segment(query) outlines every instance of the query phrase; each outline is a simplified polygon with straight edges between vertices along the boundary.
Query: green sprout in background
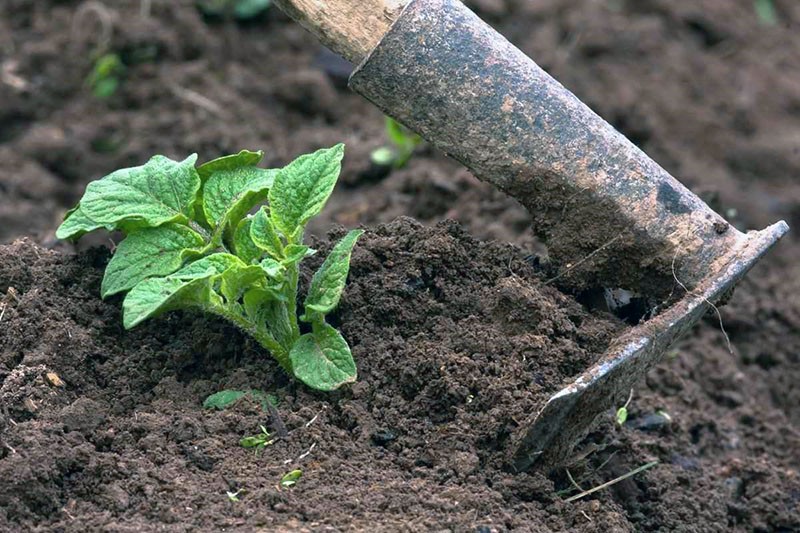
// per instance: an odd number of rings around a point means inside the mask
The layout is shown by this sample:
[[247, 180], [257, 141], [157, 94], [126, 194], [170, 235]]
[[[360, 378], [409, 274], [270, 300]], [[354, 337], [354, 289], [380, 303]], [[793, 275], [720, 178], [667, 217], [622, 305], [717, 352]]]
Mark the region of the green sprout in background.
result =
[[773, 0], [754, 0], [754, 8], [757, 16], [761, 24], [768, 26], [773, 26], [778, 24], [778, 14]]
[[384, 146], [375, 150], [371, 154], [371, 159], [373, 163], [380, 166], [391, 167], [398, 169], [404, 167], [412, 156], [417, 146], [421, 144], [422, 138], [390, 117], [386, 117], [386, 124], [385, 129], [386, 135], [391, 143], [391, 146]]
[[117, 90], [120, 84], [125, 71], [125, 66], [117, 53], [107, 53], [99, 57], [95, 62], [91, 73], [87, 78], [86, 83], [90, 88], [97, 99], [106, 99], [112, 96]]
[[199, 0], [197, 4], [202, 13], [212, 16], [221, 17], [232, 15], [235, 18], [243, 21], [255, 18], [266, 12], [273, 0]]
[[283, 488], [290, 488], [296, 485], [298, 481], [302, 476], [302, 470], [297, 469], [289, 472], [283, 476], [280, 482], [280, 486]]
[[[123, 302], [123, 325], [127, 330], [150, 318], [178, 309], [195, 309], [222, 317], [256, 339], [278, 362], [285, 371], [314, 389], [329, 391], [356, 380], [357, 370], [348, 344], [337, 329], [328, 324], [325, 317], [338, 306], [349, 271], [351, 252], [363, 230], [351, 230], [333, 249], [312, 278], [303, 305], [303, 314], [298, 313], [299, 264], [317, 252], [303, 243], [306, 224], [322, 211], [338, 179], [345, 147], [341, 144], [302, 156], [280, 169], [258, 168], [264, 153], [245, 150], [196, 166], [196, 153], [179, 162], [157, 154], [146, 165], [118, 170], [88, 185], [80, 203], [69, 211], [55, 235], [62, 239], [75, 239], [95, 229], [120, 230], [126, 234], [106, 269], [101, 286], [102, 298], [127, 292]], [[236, 400], [229, 395], [215, 400], [220, 405]], [[298, 319], [310, 325], [305, 333], [301, 332]], [[254, 215], [248, 213], [261, 206]]]
[[243, 448], [254, 448], [256, 453], [275, 442], [275, 440], [263, 425], [259, 425], [260, 433], [242, 438], [239, 443]]

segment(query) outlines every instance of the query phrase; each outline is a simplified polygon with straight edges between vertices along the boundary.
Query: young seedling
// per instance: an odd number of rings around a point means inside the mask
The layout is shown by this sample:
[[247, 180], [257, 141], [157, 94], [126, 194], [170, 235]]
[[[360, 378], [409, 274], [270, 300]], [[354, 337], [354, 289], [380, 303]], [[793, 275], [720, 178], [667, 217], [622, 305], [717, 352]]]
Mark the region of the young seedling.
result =
[[125, 71], [125, 67], [119, 56], [114, 53], [109, 53], [99, 57], [95, 62], [93, 69], [86, 81], [87, 84], [91, 89], [95, 97], [99, 99], [106, 99], [112, 96], [118, 88], [121, 82], [121, 78]]
[[207, 397], [202, 406], [207, 409], [212, 409], [223, 410], [233, 405], [239, 400], [246, 397], [258, 401], [264, 411], [268, 411], [268, 404], [275, 406], [278, 404], [278, 400], [275, 396], [256, 389], [245, 391], [225, 390], [215, 393]]
[[[68, 212], [56, 235], [62, 239], [75, 239], [95, 229], [120, 230], [126, 234], [108, 265], [101, 286], [102, 298], [127, 291], [123, 304], [123, 326], [129, 330], [145, 320], [175, 309], [196, 309], [222, 317], [256, 339], [287, 372], [314, 389], [331, 390], [356, 380], [356, 368], [348, 343], [324, 318], [337, 307], [348, 276], [351, 252], [363, 230], [352, 230], [337, 244], [314, 275], [304, 302], [304, 312], [298, 317], [297, 298], [300, 261], [316, 252], [302, 243], [307, 222], [320, 213], [338, 180], [344, 148], [341, 144], [300, 157], [280, 170], [258, 168], [263, 152], [243, 151], [196, 166], [196, 154], [180, 162], [158, 155], [142, 166], [119, 170], [89, 185], [78, 205]], [[310, 324], [310, 331], [301, 334], [298, 319]], [[266, 202], [254, 216], [247, 213]]]
[[754, 0], [754, 8], [760, 23], [766, 26], [775, 26], [778, 22], [778, 14], [773, 0]]
[[623, 426], [627, 420], [628, 416], [628, 406], [629, 406], [633, 396], [633, 389], [631, 389], [629, 396], [625, 404], [617, 410], [615, 416], [618, 426]]
[[240, 440], [240, 445], [245, 448], [254, 448], [256, 453], [256, 454], [265, 447], [274, 443], [275, 441], [263, 425], [259, 425], [261, 433], [251, 436], [245, 437]]
[[232, 16], [237, 19], [242, 20], [249, 20], [262, 15], [270, 6], [273, 0], [200, 0], [197, 5], [202, 12], [207, 15], [219, 17], [226, 16]]
[[302, 477], [302, 471], [298, 469], [289, 472], [285, 474], [282, 478], [279, 485], [283, 488], [290, 488], [296, 485], [297, 481]]
[[404, 167], [412, 156], [415, 149], [422, 141], [421, 137], [391, 118], [386, 117], [386, 124], [385, 128], [386, 134], [393, 146], [385, 146], [374, 150], [371, 154], [371, 159], [376, 165], [398, 169]]

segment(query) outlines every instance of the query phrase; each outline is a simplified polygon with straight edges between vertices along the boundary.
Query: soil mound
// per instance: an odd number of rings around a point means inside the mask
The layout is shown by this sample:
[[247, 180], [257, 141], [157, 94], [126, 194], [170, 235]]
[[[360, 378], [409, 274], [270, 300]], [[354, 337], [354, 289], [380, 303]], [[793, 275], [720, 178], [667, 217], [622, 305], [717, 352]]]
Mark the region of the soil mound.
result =
[[[360, 374], [356, 385], [333, 394], [317, 394], [289, 380], [256, 344], [225, 323], [197, 315], [174, 313], [126, 333], [120, 325], [119, 299], [99, 300], [99, 283], [108, 254], [102, 248], [72, 256], [49, 251], [24, 240], [0, 249], [0, 269], [5, 313], [0, 343], [3, 449], [0, 469], [2, 509], [11, 528], [41, 525], [154, 528], [163, 522], [212, 529], [247, 526], [399, 528], [419, 527], [524, 526], [557, 501], [546, 477], [506, 473], [507, 437], [570, 377], [592, 363], [623, 325], [609, 316], [591, 315], [572, 299], [540, 282], [522, 250], [510, 245], [477, 242], [452, 221], [428, 228], [403, 218], [367, 233], [355, 251], [347, 294], [333, 320], [352, 346]], [[202, 409], [203, 398], [223, 388], [261, 389], [278, 396], [277, 416], [245, 401], [222, 413]], [[286, 435], [257, 455], [237, 445], [239, 438], [257, 432], [260, 423]], [[288, 491], [277, 486], [282, 475], [295, 467], [305, 472], [297, 487]], [[241, 490], [239, 503], [230, 501], [225, 492]], [[330, 245], [322, 240], [316, 245], [325, 251]]]

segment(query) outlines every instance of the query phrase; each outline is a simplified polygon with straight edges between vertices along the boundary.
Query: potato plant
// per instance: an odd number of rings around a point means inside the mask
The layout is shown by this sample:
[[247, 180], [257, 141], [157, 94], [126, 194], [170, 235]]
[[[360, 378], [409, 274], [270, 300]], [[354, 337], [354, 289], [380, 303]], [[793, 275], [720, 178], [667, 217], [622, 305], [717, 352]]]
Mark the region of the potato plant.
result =
[[[296, 307], [300, 261], [316, 252], [303, 243], [306, 224], [322, 210], [338, 179], [344, 148], [342, 144], [302, 156], [280, 169], [258, 168], [264, 153], [246, 150], [196, 166], [197, 154], [178, 162], [157, 154], [142, 166], [118, 170], [88, 185], [78, 205], [68, 212], [56, 235], [61, 239], [75, 239], [95, 229], [122, 230], [126, 235], [106, 268], [101, 288], [102, 298], [127, 291], [123, 304], [123, 326], [129, 330], [147, 319], [175, 309], [198, 309], [224, 318], [255, 338], [287, 372], [314, 389], [331, 390], [356, 379], [356, 369], [349, 346], [340, 333], [326, 322], [325, 317], [337, 307], [346, 282], [352, 249], [363, 231], [351, 230], [334, 248], [313, 277], [300, 316]], [[298, 320], [310, 324], [309, 333], [301, 333]], [[248, 213], [265, 203], [253, 216]]]

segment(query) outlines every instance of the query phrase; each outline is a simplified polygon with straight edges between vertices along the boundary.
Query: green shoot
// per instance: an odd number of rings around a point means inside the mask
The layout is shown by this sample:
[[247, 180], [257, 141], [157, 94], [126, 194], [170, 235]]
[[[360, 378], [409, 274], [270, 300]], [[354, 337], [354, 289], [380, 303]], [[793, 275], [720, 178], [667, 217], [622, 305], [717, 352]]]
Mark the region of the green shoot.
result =
[[256, 454], [267, 446], [273, 444], [275, 441], [263, 425], [259, 426], [261, 432], [255, 435], [242, 438], [239, 443], [243, 448], [254, 448], [256, 453]]
[[631, 389], [629, 396], [625, 404], [617, 410], [615, 415], [616, 421], [619, 426], [623, 426], [627, 420], [628, 416], [628, 406], [629, 406], [633, 396], [633, 389]]
[[115, 93], [119, 86], [121, 81], [121, 77], [125, 71], [125, 67], [118, 55], [114, 53], [109, 53], [99, 57], [95, 62], [93, 69], [86, 81], [87, 84], [91, 89], [95, 97], [99, 99], [106, 99], [110, 97]]
[[198, 5], [201, 11], [207, 15], [218, 16], [222, 16], [231, 15], [237, 19], [242, 20], [249, 20], [259, 16], [263, 13], [270, 7], [272, 0], [199, 0]]
[[[336, 245], [312, 279], [302, 314], [298, 313], [298, 283], [300, 262], [317, 252], [302, 243], [307, 223], [321, 212], [338, 179], [345, 147], [339, 145], [297, 158], [282, 169], [265, 169], [257, 167], [264, 153], [243, 151], [196, 166], [196, 154], [180, 162], [158, 155], [142, 166], [118, 170], [88, 185], [80, 203], [68, 212], [56, 234], [59, 239], [75, 239], [95, 229], [120, 230], [126, 234], [108, 265], [101, 286], [102, 298], [127, 292], [123, 304], [123, 325], [128, 330], [148, 319], [176, 309], [196, 309], [226, 319], [257, 340], [287, 372], [314, 389], [329, 391], [356, 380], [356, 368], [348, 343], [324, 318], [338, 306], [349, 271], [351, 252], [363, 230], [352, 230]], [[310, 324], [310, 332], [301, 334], [298, 319]], [[260, 205], [255, 215], [247, 214]]]
[[754, 0], [754, 7], [757, 17], [762, 25], [770, 26], [774, 26], [778, 24], [778, 15], [773, 0]]
[[379, 148], [375, 150], [371, 153], [371, 158], [374, 164], [381, 166], [390, 166], [396, 169], [404, 167], [412, 156], [416, 147], [422, 142], [422, 138], [390, 117], [386, 117], [386, 134], [392, 145]]
[[302, 476], [302, 471], [298, 469], [289, 472], [285, 474], [282, 478], [280, 482], [280, 486], [284, 488], [289, 488], [293, 487]]
[[225, 390], [210, 395], [203, 403], [203, 407], [207, 409], [212, 409], [223, 410], [231, 406], [243, 397], [248, 397], [260, 402], [262, 409], [266, 412], [268, 403], [277, 406], [278, 402], [277, 398], [273, 395], [265, 393], [262, 391], [254, 389], [247, 391]]

